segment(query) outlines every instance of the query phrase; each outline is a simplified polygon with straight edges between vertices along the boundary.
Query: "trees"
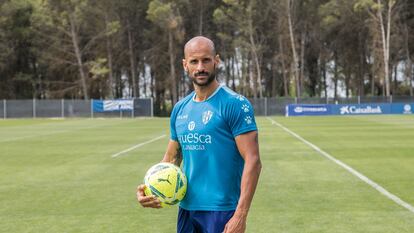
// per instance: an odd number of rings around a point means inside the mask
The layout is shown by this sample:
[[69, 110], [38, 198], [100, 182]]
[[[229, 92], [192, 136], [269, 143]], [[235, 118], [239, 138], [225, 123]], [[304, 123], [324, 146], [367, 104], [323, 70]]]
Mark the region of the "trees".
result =
[[218, 74], [221, 80], [232, 88], [249, 97], [297, 96], [326, 96], [331, 92], [338, 98], [342, 89], [345, 96], [414, 94], [413, 86], [414, 20], [414, 3], [409, 0], [287, 0], [280, 1], [262, 0], [215, 0], [211, 1], [165, 0], [122, 0], [117, 2], [106, 0], [9, 0], [0, 2], [0, 98], [108, 98], [155, 97], [155, 111], [166, 116], [172, 105], [191, 90], [191, 83], [181, 68], [182, 49], [186, 40], [201, 34], [213, 39], [222, 60]]
[[36, 65], [36, 55], [33, 47], [34, 39], [32, 36], [33, 31], [30, 19], [33, 12], [33, 6], [24, 0], [17, 0], [12, 2], [8, 1], [0, 5], [0, 91], [0, 98], [32, 98], [37, 97], [38, 71]]
[[[263, 29], [263, 12], [269, 9], [261, 7], [266, 1], [242, 0], [237, 1], [231, 0], [223, 0], [223, 6], [217, 8], [214, 14], [216, 24], [223, 28], [231, 28], [231, 31], [223, 32], [219, 32], [218, 34], [223, 43], [229, 43], [224, 41], [234, 37], [235, 41], [230, 45], [235, 49], [234, 56], [232, 61], [237, 60], [237, 56], [241, 58], [238, 62], [244, 64], [243, 59], [249, 57], [252, 59], [247, 59], [247, 64], [249, 75], [253, 85], [251, 89], [254, 97], [264, 97], [263, 91], [264, 93], [262, 74], [262, 62], [264, 46], [263, 42], [264, 38], [263, 32], [259, 29]], [[242, 83], [247, 84], [250, 82], [242, 78]], [[244, 73], [243, 68], [241, 73]]]
[[182, 19], [176, 1], [168, 1], [154, 0], [149, 3], [149, 7], [147, 13], [147, 18], [152, 22], [157, 25], [167, 34], [168, 38], [168, 50], [170, 70], [171, 85], [170, 87], [172, 98], [172, 103], [175, 104], [178, 100], [178, 93], [177, 76], [175, 68], [176, 66], [176, 49], [175, 42], [177, 39], [180, 43], [183, 39]]
[[382, 51], [383, 67], [383, 72], [385, 87], [385, 96], [391, 96], [390, 81], [390, 73], [389, 69], [390, 65], [390, 43], [393, 18], [395, 13], [396, 5], [397, 0], [359, 0], [355, 2], [355, 9], [365, 9], [371, 17], [375, 25], [372, 29], [374, 34], [380, 35], [381, 46]]
[[[368, 82], [367, 77], [370, 73], [367, 62], [370, 56], [367, 52], [367, 46], [370, 40], [368, 28], [363, 22], [368, 18], [364, 13], [354, 11], [354, 4], [352, 1], [340, 0], [342, 1], [333, 0], [321, 5], [319, 9], [319, 13], [322, 18], [322, 35], [325, 47], [327, 45], [327, 62], [332, 61], [334, 66], [333, 73], [334, 81], [336, 86], [340, 78], [345, 81], [346, 96], [355, 95], [365, 95], [365, 83]], [[352, 89], [353, 93], [349, 93]], [[374, 79], [370, 81], [373, 83]]]
[[86, 65], [85, 58], [93, 45], [98, 38], [103, 36], [105, 31], [96, 34], [92, 24], [84, 24], [89, 20], [93, 19], [96, 14], [88, 4], [88, 0], [72, 0], [63, 2], [54, 0], [42, 1], [38, 6], [36, 14], [34, 18], [35, 29], [43, 40], [38, 45], [43, 46], [47, 49], [41, 53], [43, 57], [49, 64], [57, 65], [57, 69], [63, 69], [61, 65], [68, 65], [74, 67], [78, 70], [78, 76], [79, 80], [73, 82], [71, 87], [64, 87], [62, 95], [66, 91], [74, 89], [81, 88], [81, 96], [87, 100], [89, 97], [89, 87], [90, 83], [89, 76], [89, 72]]

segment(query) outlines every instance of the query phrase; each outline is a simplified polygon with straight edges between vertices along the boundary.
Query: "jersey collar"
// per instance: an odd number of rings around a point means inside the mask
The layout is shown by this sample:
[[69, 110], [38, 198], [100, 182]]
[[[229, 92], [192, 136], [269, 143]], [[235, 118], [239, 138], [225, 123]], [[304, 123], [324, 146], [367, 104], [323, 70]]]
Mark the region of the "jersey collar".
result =
[[206, 100], [202, 101], [199, 102], [195, 100], [196, 96], [196, 92], [194, 92], [194, 94], [192, 98], [193, 102], [200, 103], [205, 102], [212, 98], [224, 85], [222, 84], [220, 84], [213, 93], [213, 94], [209, 96]]

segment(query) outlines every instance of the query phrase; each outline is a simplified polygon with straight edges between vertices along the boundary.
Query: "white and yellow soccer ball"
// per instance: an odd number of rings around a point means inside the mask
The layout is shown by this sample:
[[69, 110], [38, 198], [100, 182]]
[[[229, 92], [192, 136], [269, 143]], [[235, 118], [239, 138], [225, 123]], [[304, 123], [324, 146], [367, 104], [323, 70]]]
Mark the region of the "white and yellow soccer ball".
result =
[[181, 169], [177, 166], [171, 163], [163, 163], [165, 162], [156, 164], [149, 169], [146, 174], [144, 178], [145, 190], [144, 188], [145, 195], [153, 195], [157, 197], [161, 202], [161, 206], [164, 207], [174, 205], [181, 201], [184, 197], [186, 193], [187, 187], [187, 180], [184, 174]]

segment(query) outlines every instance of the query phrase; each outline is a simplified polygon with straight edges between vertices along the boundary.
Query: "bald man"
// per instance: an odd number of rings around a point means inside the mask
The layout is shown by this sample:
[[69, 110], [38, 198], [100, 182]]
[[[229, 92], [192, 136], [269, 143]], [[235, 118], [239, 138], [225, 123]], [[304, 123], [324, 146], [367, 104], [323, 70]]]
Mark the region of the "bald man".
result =
[[[257, 128], [252, 106], [246, 98], [219, 84], [216, 78], [216, 70], [220, 61], [215, 49], [214, 43], [206, 37], [199, 36], [193, 38], [186, 43], [184, 50], [185, 57], [182, 61], [184, 69], [192, 80], [195, 90], [175, 105], [170, 118], [170, 138], [165, 155], [162, 161], [174, 163], [179, 166], [183, 160], [183, 169], [187, 177], [188, 185], [186, 196], [180, 203], [177, 227], [177, 232], [182, 233], [241, 233], [245, 231], [247, 216], [257, 184], [261, 168], [259, 152]], [[138, 202], [144, 207], [160, 208], [160, 201], [153, 196], [144, 196], [144, 185], [139, 185], [137, 192]]]

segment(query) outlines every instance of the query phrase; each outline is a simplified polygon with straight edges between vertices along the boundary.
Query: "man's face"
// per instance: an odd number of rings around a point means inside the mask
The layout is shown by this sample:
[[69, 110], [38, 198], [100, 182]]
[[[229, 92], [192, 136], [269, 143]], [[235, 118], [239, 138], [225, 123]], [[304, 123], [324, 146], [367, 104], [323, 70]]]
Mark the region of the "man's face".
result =
[[188, 74], [191, 80], [195, 85], [202, 86], [207, 86], [214, 81], [216, 73], [215, 69], [218, 64], [219, 60], [218, 55], [215, 55], [211, 48], [208, 46], [202, 44], [199, 46], [192, 46], [185, 51], [185, 59], [183, 59], [183, 65], [185, 70]]

